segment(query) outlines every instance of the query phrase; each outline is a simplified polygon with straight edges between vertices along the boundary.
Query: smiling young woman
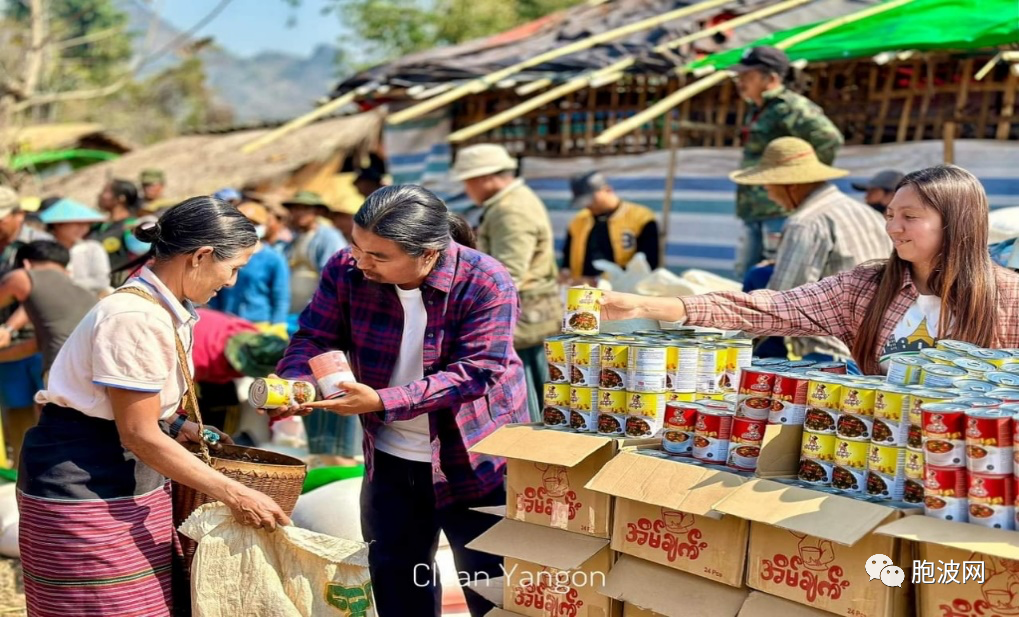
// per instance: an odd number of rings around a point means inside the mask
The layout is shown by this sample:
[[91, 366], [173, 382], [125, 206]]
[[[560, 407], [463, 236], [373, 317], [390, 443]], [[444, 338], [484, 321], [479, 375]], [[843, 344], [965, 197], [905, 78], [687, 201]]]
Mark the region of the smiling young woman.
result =
[[895, 247], [888, 260], [868, 263], [818, 282], [782, 292], [718, 293], [682, 298], [651, 298], [619, 293], [604, 293], [602, 311], [605, 319], [647, 318], [746, 331], [757, 335], [802, 336], [833, 335], [846, 343], [864, 374], [884, 373], [886, 360], [892, 353], [915, 352], [947, 337], [987, 347], [1006, 348], [1019, 347], [1019, 274], [992, 264], [987, 249], [989, 207], [983, 187], [971, 173], [957, 166], [944, 165], [913, 172], [902, 179], [886, 214], [886, 230]]

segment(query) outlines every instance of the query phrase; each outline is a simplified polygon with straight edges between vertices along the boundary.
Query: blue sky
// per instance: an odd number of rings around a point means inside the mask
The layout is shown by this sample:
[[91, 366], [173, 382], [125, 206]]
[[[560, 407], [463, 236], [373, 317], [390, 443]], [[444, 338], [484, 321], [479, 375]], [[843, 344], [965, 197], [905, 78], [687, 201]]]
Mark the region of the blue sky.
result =
[[[301, 0], [301, 5], [295, 9], [282, 0], [233, 0], [215, 19], [198, 32], [195, 36], [213, 36], [218, 45], [240, 56], [250, 56], [262, 51], [272, 50], [288, 52], [307, 57], [318, 44], [335, 44], [340, 33], [340, 20], [335, 14], [321, 15], [322, 8], [327, 5], [327, 0]], [[212, 10], [219, 0], [162, 0], [158, 4], [162, 18], [182, 30], [190, 29]], [[293, 18], [294, 24], [287, 24]]]

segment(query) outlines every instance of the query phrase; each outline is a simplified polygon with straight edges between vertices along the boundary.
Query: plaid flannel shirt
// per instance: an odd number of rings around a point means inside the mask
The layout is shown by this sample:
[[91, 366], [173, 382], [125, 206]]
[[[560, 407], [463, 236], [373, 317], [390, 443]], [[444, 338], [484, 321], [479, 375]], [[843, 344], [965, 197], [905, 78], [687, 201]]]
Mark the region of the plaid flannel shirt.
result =
[[[847, 196], [832, 184], [825, 184], [812, 193], [787, 220], [784, 226], [773, 273], [767, 288], [778, 291], [789, 290], [853, 268], [869, 261], [887, 258], [893, 247], [885, 229], [884, 220], [876, 210]], [[793, 352], [801, 357], [815, 352], [847, 359], [851, 353], [841, 342], [830, 337], [808, 337], [792, 339]]]
[[[834, 336], [851, 349], [870, 303], [876, 293], [882, 264], [866, 264], [849, 271], [787, 291], [762, 290], [749, 293], [723, 292], [682, 298], [688, 316], [686, 324], [785, 336]], [[993, 348], [1019, 348], [1019, 274], [993, 265], [996, 282], [997, 328]], [[918, 297], [918, 292], [907, 271], [898, 295], [886, 311], [881, 327], [876, 358], [879, 362], [881, 351], [898, 323]]]
[[309, 305], [300, 316], [299, 328], [278, 367], [278, 374], [289, 379], [309, 379], [308, 359], [335, 348], [347, 352], [356, 380], [377, 390], [385, 411], [359, 415], [365, 430], [365, 471], [371, 478], [375, 436], [384, 424], [429, 414], [433, 476], [437, 507], [482, 496], [503, 485], [504, 459], [469, 453], [469, 448], [504, 424], [529, 421], [523, 367], [513, 347], [513, 334], [518, 312], [517, 292], [507, 270], [492, 258], [454, 243], [447, 249], [421, 287], [427, 316], [423, 353], [424, 378], [401, 387], [388, 387], [401, 346], [404, 312], [393, 285], [376, 284], [363, 278], [347, 248], [332, 258], [323, 272], [321, 282]]

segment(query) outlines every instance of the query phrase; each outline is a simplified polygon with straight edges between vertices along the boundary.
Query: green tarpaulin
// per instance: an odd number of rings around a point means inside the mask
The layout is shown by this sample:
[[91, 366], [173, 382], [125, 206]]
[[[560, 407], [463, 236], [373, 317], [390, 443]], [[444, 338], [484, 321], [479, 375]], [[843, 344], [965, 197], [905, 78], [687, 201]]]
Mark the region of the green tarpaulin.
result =
[[[915, 0], [902, 6], [842, 26], [793, 46], [786, 51], [791, 60], [824, 61], [873, 56], [885, 51], [926, 50], [951, 50], [964, 51], [990, 48], [1019, 41], [1019, 0]], [[693, 69], [709, 66], [721, 69], [737, 63], [746, 48], [767, 45], [773, 46], [797, 34], [826, 22], [817, 22], [775, 33], [744, 47], [708, 56], [688, 66]]]

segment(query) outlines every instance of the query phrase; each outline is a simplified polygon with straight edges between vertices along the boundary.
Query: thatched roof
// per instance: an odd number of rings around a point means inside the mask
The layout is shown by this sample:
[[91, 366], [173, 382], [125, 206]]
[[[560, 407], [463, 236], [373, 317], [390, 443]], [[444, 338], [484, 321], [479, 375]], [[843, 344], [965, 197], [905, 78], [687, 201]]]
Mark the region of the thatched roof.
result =
[[87, 147], [119, 153], [127, 152], [135, 148], [132, 144], [106, 130], [102, 125], [95, 123], [55, 123], [6, 128], [0, 134], [0, 138], [5, 142], [13, 142], [19, 152], [37, 152], [82, 147]]
[[43, 182], [36, 192], [40, 195], [59, 195], [91, 204], [109, 177], [136, 181], [143, 169], [155, 168], [165, 171], [168, 196], [181, 198], [195, 195], [208, 194], [225, 187], [242, 187], [252, 183], [281, 185], [293, 174], [307, 165], [324, 162], [338, 154], [366, 150], [374, 146], [380, 134], [383, 116], [378, 112], [368, 112], [357, 115], [323, 120], [292, 132], [251, 154], [242, 154], [241, 147], [265, 133], [270, 129], [242, 130], [224, 134], [187, 135], [171, 139], [130, 153], [116, 160], [90, 166], [76, 173]]

